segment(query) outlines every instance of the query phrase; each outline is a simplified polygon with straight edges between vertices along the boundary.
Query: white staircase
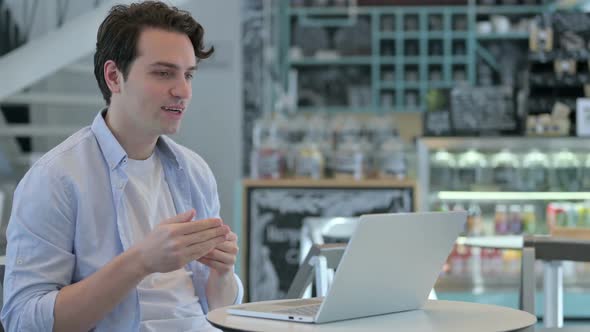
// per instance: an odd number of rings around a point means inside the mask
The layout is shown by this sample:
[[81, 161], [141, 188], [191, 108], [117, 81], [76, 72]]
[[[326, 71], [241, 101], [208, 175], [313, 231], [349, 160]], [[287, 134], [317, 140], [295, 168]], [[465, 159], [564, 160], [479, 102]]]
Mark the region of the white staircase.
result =
[[[3, 5], [9, 8], [16, 18], [22, 19], [23, 31], [36, 32], [29, 36], [30, 41], [0, 58], [0, 107], [12, 105], [29, 105], [31, 123], [26, 125], [7, 124], [0, 112], [0, 158], [7, 155], [13, 164], [28, 168], [31, 158], [21, 152], [16, 142], [16, 137], [31, 137], [34, 155], [45, 152], [80, 128], [90, 123], [97, 111], [105, 105], [94, 77], [92, 57], [95, 49], [97, 29], [111, 7], [115, 4], [122, 4], [135, 2], [131, 0], [87, 0], [71, 2], [61, 0], [5, 0]], [[168, 4], [180, 6], [188, 0], [168, 0]], [[75, 12], [79, 14], [69, 19], [66, 14]], [[69, 9], [62, 6], [69, 3], [76, 7]], [[65, 19], [64, 23], [57, 28], [56, 22]], [[56, 15], [57, 9], [69, 12]], [[28, 23], [23, 18], [34, 19]]]

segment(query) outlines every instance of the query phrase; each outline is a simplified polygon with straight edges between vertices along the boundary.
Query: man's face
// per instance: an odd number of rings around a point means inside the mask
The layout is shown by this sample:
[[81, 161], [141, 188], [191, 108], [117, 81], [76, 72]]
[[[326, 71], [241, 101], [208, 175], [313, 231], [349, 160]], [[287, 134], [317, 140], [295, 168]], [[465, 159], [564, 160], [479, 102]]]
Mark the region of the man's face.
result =
[[127, 78], [121, 85], [120, 94], [116, 97], [121, 112], [124, 128], [128, 129], [130, 134], [136, 134], [156, 137], [163, 134], [173, 134], [178, 131], [183, 114], [187, 108], [192, 95], [192, 87], [191, 82], [196, 66], [196, 58], [191, 41], [185, 34], [152, 28], [147, 28], [141, 32], [137, 47], [137, 56], [130, 66]]

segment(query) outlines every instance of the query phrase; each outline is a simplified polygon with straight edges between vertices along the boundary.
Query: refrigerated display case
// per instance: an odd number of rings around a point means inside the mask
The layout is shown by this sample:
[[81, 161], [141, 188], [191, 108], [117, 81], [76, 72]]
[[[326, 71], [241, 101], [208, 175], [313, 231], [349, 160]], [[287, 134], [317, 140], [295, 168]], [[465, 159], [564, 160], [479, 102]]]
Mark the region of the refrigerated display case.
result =
[[[590, 228], [590, 138], [488, 137], [460, 137], [456, 138], [422, 138], [417, 141], [417, 187], [422, 199], [418, 207], [419, 211], [467, 210], [469, 215], [467, 225], [435, 287], [441, 299], [462, 299], [517, 307], [521, 258], [522, 236], [529, 234], [545, 234], [567, 231], [587, 233]], [[563, 275], [566, 295], [564, 311], [566, 317], [589, 318], [590, 313], [583, 310], [584, 306], [577, 303], [590, 301], [590, 264], [566, 262]], [[542, 267], [540, 262], [536, 269], [541, 281]]]

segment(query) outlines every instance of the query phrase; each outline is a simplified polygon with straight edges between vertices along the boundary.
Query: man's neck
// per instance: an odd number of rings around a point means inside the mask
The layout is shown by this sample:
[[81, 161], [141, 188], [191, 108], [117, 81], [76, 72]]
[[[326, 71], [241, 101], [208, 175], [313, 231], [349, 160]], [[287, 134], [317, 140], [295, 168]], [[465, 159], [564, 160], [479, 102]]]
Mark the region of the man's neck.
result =
[[138, 133], [136, 128], [131, 125], [130, 126], [124, 125], [124, 120], [117, 117], [115, 112], [111, 112], [109, 107], [105, 117], [105, 122], [119, 143], [123, 147], [129, 158], [137, 160], [145, 160], [151, 156], [155, 148], [158, 137], [148, 137], [143, 133]]

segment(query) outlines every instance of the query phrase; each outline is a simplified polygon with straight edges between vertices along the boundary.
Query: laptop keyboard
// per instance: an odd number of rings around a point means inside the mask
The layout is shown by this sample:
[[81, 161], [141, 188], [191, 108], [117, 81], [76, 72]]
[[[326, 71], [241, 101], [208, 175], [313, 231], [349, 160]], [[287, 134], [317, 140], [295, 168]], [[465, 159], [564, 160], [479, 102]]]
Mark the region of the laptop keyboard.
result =
[[315, 316], [318, 311], [320, 307], [321, 303], [316, 304], [308, 305], [307, 305], [299, 307], [295, 307], [286, 309], [284, 309], [273, 311], [275, 313], [304, 316]]

